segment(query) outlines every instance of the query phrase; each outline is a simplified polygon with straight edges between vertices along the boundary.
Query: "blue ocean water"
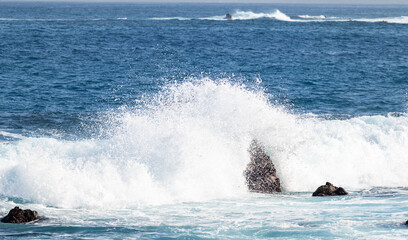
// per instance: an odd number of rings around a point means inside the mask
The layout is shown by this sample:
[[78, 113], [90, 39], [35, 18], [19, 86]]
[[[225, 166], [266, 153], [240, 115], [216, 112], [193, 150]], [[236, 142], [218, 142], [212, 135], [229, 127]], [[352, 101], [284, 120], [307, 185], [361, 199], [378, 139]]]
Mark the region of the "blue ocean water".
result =
[[[0, 3], [0, 214], [5, 215], [14, 205], [36, 209], [45, 219], [33, 224], [22, 225], [0, 224], [0, 237], [6, 239], [73, 239], [175, 238], [246, 239], [278, 237], [284, 239], [407, 239], [408, 228], [401, 224], [408, 219], [408, 117], [408, 5], [308, 5], [274, 4], [199, 4], [51, 3]], [[243, 172], [249, 161], [248, 146], [254, 138], [264, 144], [275, 165], [284, 193], [268, 195], [247, 192]], [[327, 181], [345, 187], [351, 194], [345, 197], [311, 198], [311, 192]], [[226, 13], [232, 14], [233, 20], [224, 19]]]

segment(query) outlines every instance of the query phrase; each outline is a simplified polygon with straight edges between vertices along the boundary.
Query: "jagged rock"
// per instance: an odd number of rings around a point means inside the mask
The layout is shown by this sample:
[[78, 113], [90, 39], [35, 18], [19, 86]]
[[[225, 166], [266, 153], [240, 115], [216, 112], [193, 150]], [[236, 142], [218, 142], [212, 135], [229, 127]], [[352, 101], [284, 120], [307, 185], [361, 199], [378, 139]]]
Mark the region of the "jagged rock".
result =
[[40, 219], [39, 218], [39, 216], [37, 212], [29, 209], [23, 210], [16, 206], [16, 207], [10, 210], [8, 214], [8, 215], [1, 219], [1, 222], [8, 223], [25, 223]]
[[250, 156], [250, 162], [244, 172], [246, 178], [246, 182], [249, 190], [257, 192], [266, 193], [281, 192], [280, 184], [280, 180], [276, 176], [276, 170], [272, 161], [265, 151], [263, 146], [256, 141], [253, 141], [250, 146], [249, 150]]
[[326, 182], [326, 184], [319, 187], [316, 190], [312, 195], [313, 196], [326, 196], [343, 195], [347, 195], [348, 193], [341, 187], [337, 187], [332, 184], [328, 182]]
[[227, 13], [225, 17], [225, 19], [230, 20], [232, 20], [232, 15], [228, 13]]

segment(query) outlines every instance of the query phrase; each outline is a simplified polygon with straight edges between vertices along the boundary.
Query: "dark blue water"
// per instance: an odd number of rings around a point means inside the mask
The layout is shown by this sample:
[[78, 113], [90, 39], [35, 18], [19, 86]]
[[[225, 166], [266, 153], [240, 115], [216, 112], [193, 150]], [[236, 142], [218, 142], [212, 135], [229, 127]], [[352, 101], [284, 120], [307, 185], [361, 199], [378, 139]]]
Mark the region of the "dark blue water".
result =
[[[408, 5], [296, 5], [274, 4], [143, 4], [87, 3], [0, 3], [0, 216], [16, 205], [37, 210], [45, 219], [34, 224], [20, 225], [0, 224], [0, 238], [60, 239], [129, 238], [156, 239], [247, 239], [279, 237], [283, 239], [407, 239], [408, 228], [402, 224], [408, 217], [408, 158], [408, 117]], [[265, 195], [248, 192], [243, 173], [249, 161], [247, 149], [254, 138], [262, 143], [273, 161], [282, 184], [283, 194]], [[327, 180], [350, 191], [348, 197], [312, 198], [310, 193]], [[232, 13], [233, 20], [224, 20], [225, 13]]]
[[[234, 81], [252, 82], [262, 78], [262, 85], [271, 96], [271, 100], [283, 104], [297, 112], [306, 113], [360, 116], [406, 111], [408, 80], [408, 25], [377, 22], [340, 22], [334, 21], [312, 22], [294, 22], [280, 21], [273, 18], [263, 18], [238, 21], [214, 21], [196, 19], [221, 15], [238, 10], [269, 14], [277, 9], [294, 19], [306, 14], [313, 16], [324, 15], [342, 18], [379, 18], [404, 16], [408, 10], [407, 6], [260, 5], [194, 4], [94, 4], [54, 3], [0, 3], [0, 129], [30, 129], [47, 128], [72, 130], [91, 116], [127, 104], [131, 104], [142, 95], [157, 91], [160, 86], [175, 81], [182, 81], [187, 77], [209, 76], [213, 78], [229, 77]], [[182, 17], [195, 19], [184, 21], [175, 20], [163, 21], [149, 19], [157, 17]]]

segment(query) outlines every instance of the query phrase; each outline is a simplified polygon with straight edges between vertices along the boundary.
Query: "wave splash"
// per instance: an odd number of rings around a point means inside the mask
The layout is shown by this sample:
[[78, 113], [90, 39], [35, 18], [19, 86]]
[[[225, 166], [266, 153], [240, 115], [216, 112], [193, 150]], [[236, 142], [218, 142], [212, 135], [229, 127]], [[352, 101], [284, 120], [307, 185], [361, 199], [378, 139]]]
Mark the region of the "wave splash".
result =
[[264, 144], [276, 167], [285, 191], [312, 191], [327, 180], [350, 189], [365, 189], [378, 186], [395, 187], [408, 185], [406, 150], [408, 146], [408, 119], [405, 115], [400, 117], [387, 116], [368, 116], [342, 120], [325, 120], [288, 113], [284, 108], [271, 104], [266, 94], [259, 90], [250, 90], [246, 86], [225, 80], [215, 81], [205, 78], [167, 86], [153, 98], [145, 99], [141, 107], [128, 109], [106, 122], [113, 121], [110, 138], [67, 141], [50, 138], [28, 138], [0, 144], [0, 195], [17, 197], [43, 204], [61, 207], [86, 207], [123, 208], [149, 204], [164, 204], [183, 201], [202, 201], [218, 198], [240, 197], [247, 194], [243, 172], [249, 160], [247, 149], [252, 139], [257, 139]]
[[[288, 16], [277, 9], [273, 12], [269, 13], [257, 13], [250, 11], [242, 11], [238, 10], [234, 13], [230, 15], [232, 15], [232, 20], [248, 20], [266, 18], [270, 18], [283, 21], [292, 21], [292, 19]], [[226, 20], [225, 15], [223, 16], [217, 16], [205, 18], [201, 18], [199, 19], [206, 20]]]

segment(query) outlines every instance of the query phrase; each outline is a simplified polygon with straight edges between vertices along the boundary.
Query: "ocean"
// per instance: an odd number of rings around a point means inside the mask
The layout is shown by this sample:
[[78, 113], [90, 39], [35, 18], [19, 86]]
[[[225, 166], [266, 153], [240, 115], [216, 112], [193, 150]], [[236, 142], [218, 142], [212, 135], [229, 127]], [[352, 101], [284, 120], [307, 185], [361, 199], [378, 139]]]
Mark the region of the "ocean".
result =
[[[269, 238], [290, 239], [407, 239], [408, 227], [403, 224], [408, 218], [408, 5], [352, 5], [145, 3], [56, 3], [0, 2], [0, 215], [4, 217], [13, 206], [37, 210], [44, 219], [31, 224], [0, 224], [0, 239], [259, 239]], [[265, 194], [248, 191], [243, 173], [249, 161], [249, 145], [254, 139], [262, 143], [273, 162], [282, 185], [283, 193]], [[312, 197], [312, 192], [327, 181], [345, 188], [350, 194], [345, 196]], [[232, 14], [232, 20], [224, 19], [227, 13]]]

